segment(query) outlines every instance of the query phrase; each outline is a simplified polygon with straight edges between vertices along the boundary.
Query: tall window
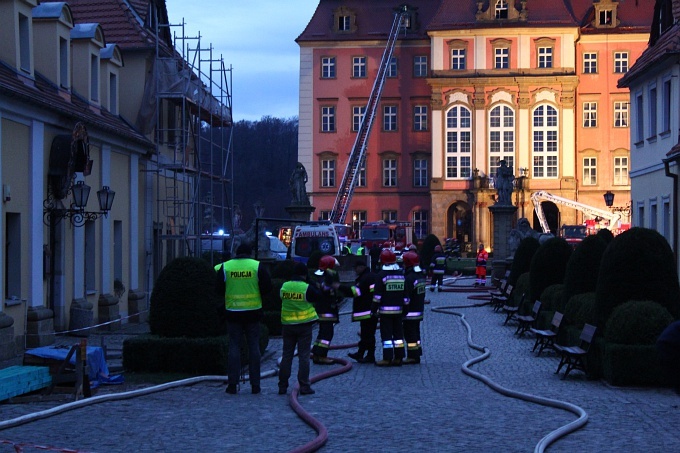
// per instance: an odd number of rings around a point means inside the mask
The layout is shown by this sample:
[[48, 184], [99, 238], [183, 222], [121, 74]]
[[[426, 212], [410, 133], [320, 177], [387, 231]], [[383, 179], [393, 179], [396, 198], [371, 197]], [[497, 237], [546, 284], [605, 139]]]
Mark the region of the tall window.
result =
[[387, 158], [383, 160], [383, 187], [397, 187], [397, 160], [393, 158]]
[[614, 102], [614, 127], [620, 128], [624, 128], [629, 126], [629, 119], [628, 102], [620, 102], [616, 101], [618, 102]]
[[90, 82], [90, 100], [97, 102], [99, 101], [99, 68], [100, 66], [99, 61], [99, 57], [95, 55], [91, 55]]
[[426, 131], [427, 129], [428, 109], [427, 105], [416, 105], [413, 112], [414, 116], [413, 117], [414, 131]]
[[592, 128], [597, 127], [597, 102], [583, 102], [583, 128]]
[[364, 156], [364, 159], [362, 163], [356, 176], [355, 183], [355, 187], [366, 187], [366, 161]]
[[61, 38], [59, 40], [59, 72], [60, 76], [59, 85], [64, 88], [69, 88], [69, 45], [68, 40]]
[[352, 109], [352, 130], [355, 132], [359, 131], [361, 125], [361, 121], [363, 120], [366, 110], [366, 106], [354, 106]]
[[31, 69], [31, 62], [30, 33], [31, 33], [30, 26], [30, 19], [22, 14], [19, 14], [19, 52], [20, 50], [19, 59], [19, 65], [22, 70], [30, 73]]
[[650, 127], [649, 136], [652, 137], [656, 136], [657, 132], [657, 91], [655, 86], [649, 89], [649, 125]]
[[458, 179], [467, 178], [471, 177], [471, 160], [472, 152], [471, 139], [472, 135], [471, 120], [471, 112], [466, 107], [460, 106], [454, 106], [447, 112], [446, 121], [446, 177]]
[[21, 299], [22, 295], [21, 288], [22, 250], [21, 235], [21, 214], [17, 213], [5, 213], [6, 242], [4, 257], [5, 284], [4, 291], [4, 298], [14, 300]]
[[336, 78], [336, 57], [322, 57], [321, 62], [321, 78]]
[[393, 223], [397, 221], [397, 211], [395, 210], [383, 210], [382, 213], [382, 220], [387, 223]]
[[596, 158], [594, 157], [586, 157], [583, 161], [583, 185], [597, 185], [597, 173], [596, 169], [597, 165]]
[[597, 73], [597, 53], [583, 53], [583, 73]]
[[614, 52], [614, 73], [626, 73], [628, 70], [628, 52]]
[[428, 224], [428, 211], [413, 211], [413, 219], [414, 233], [417, 238], [421, 239], [427, 236], [429, 227]]
[[428, 67], [427, 56], [415, 56], [413, 61], [414, 63], [414, 77], [427, 77], [428, 73]]
[[366, 57], [353, 57], [352, 73], [352, 77], [357, 78], [366, 78]]
[[494, 69], [509, 69], [509, 48], [505, 47], [499, 47], [494, 49], [495, 60], [494, 65]]
[[514, 111], [509, 107], [504, 105], [500, 105], [493, 108], [489, 114], [489, 175], [494, 177], [500, 164], [500, 160], [505, 160], [510, 168], [514, 168], [515, 136]]
[[319, 220], [323, 221], [327, 221], [330, 220], [330, 216], [331, 212], [330, 210], [321, 210], [319, 214]]
[[322, 159], [321, 162], [321, 187], [334, 187], [335, 185], [336, 173], [335, 175], [336, 159]]
[[556, 178], [558, 175], [558, 135], [557, 110], [551, 106], [543, 104], [535, 108], [533, 114], [533, 174], [535, 178]]
[[96, 234], [95, 221], [87, 221], [84, 226], [84, 244], [85, 248], [84, 253], [85, 277], [85, 288], [87, 293], [93, 293], [96, 289], [96, 242], [95, 238]]
[[451, 50], [451, 69], [456, 70], [462, 70], [466, 69], [466, 49], [462, 48], [455, 48]]
[[386, 76], [389, 78], [396, 78], [398, 75], [398, 61], [396, 57], [391, 57], [390, 63], [389, 64], [387, 68], [387, 71]]
[[352, 211], [352, 227], [355, 232], [360, 232], [362, 227], [367, 221], [367, 211]]
[[321, 113], [321, 132], [334, 132], [336, 127], [335, 122], [335, 106], [323, 106]]
[[629, 183], [628, 161], [628, 157], [614, 157], [614, 178], [613, 185], [628, 185]]
[[338, 17], [338, 30], [341, 31], [349, 31], [351, 26], [351, 16], [341, 15], [339, 16]]
[[538, 68], [553, 68], [552, 57], [553, 51], [552, 47], [538, 47]]
[[383, 131], [397, 131], [397, 106], [384, 106], [383, 123]]
[[644, 107], [642, 94], [637, 94], [636, 99], [636, 143], [640, 143], [644, 141]]
[[423, 158], [417, 158], [413, 160], [413, 187], [428, 187], [428, 169], [427, 160]]
[[117, 115], [118, 113], [118, 86], [117, 75], [113, 73], [109, 73], [109, 110], [112, 114]]
[[672, 112], [671, 103], [672, 94], [671, 87], [671, 80], [670, 79], [663, 81], [663, 117], [662, 132], [666, 132], [670, 131], [671, 125], [671, 110]]

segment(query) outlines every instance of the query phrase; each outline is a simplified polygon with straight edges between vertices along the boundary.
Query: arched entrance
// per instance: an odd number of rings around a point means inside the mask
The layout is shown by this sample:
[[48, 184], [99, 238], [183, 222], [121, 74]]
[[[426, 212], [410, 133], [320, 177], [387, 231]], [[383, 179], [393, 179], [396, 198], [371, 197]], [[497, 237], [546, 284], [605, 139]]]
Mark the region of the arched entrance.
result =
[[461, 244], [472, 241], [472, 213], [468, 204], [464, 202], [459, 201], [449, 206], [447, 213], [446, 232], [447, 238], [451, 238], [455, 237]]
[[[550, 229], [550, 231], [553, 235], [558, 236], [559, 232], [560, 218], [560, 214], [559, 210], [556, 205], [552, 202], [548, 201], [541, 202], [541, 204], [546, 220]], [[543, 232], [538, 217], [534, 210], [533, 217], [533, 229], [539, 232]]]

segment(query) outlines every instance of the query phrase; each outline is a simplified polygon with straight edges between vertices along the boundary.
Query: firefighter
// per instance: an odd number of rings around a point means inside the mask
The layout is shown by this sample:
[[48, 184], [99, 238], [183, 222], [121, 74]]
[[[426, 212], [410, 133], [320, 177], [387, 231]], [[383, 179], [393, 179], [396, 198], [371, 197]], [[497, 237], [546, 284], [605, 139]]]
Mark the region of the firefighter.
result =
[[383, 359], [374, 363], [378, 366], [400, 366], [405, 355], [404, 346], [402, 316], [404, 304], [407, 300], [404, 289], [405, 281], [403, 272], [397, 263], [396, 255], [390, 249], [384, 249], [380, 255], [381, 269], [377, 276], [374, 292], [372, 308], [372, 313], [379, 316], [381, 338], [383, 347]]
[[488, 254], [484, 248], [484, 244], [480, 244], [478, 250], [476, 261], [476, 280], [474, 286], [486, 286], [486, 267], [488, 258]]
[[375, 337], [378, 321], [377, 317], [371, 315], [371, 308], [376, 275], [369, 268], [364, 260], [360, 259], [355, 262], [354, 267], [357, 276], [355, 281], [355, 285], [358, 290], [353, 300], [352, 322], [360, 322], [360, 339], [357, 352], [349, 353], [348, 356], [360, 363], [375, 363], [375, 348], [376, 344]]
[[328, 358], [328, 353], [334, 334], [334, 324], [339, 322], [339, 316], [338, 305], [342, 298], [337, 290], [339, 283], [339, 277], [334, 268], [339, 264], [333, 256], [325, 255], [319, 261], [318, 268], [314, 274], [317, 278], [317, 286], [323, 290], [323, 297], [315, 306], [318, 317], [319, 326], [317, 337], [313, 345], [312, 352], [312, 359], [315, 364], [322, 364], [326, 365], [334, 363], [332, 359]]
[[425, 274], [419, 266], [419, 258], [416, 252], [410, 251], [403, 255], [403, 261], [405, 273], [405, 291], [408, 298], [408, 303], [403, 321], [404, 336], [406, 344], [406, 350], [407, 358], [402, 362], [405, 364], [419, 364], [422, 353], [420, 329], [420, 324], [423, 319], [425, 296], [427, 283]]
[[434, 249], [434, 254], [431, 260], [430, 267], [432, 274], [430, 285], [430, 291], [434, 292], [435, 288], [436, 288], [438, 292], [442, 292], [443, 283], [443, 279], [446, 269], [446, 256], [443, 252], [441, 245], [437, 244]]

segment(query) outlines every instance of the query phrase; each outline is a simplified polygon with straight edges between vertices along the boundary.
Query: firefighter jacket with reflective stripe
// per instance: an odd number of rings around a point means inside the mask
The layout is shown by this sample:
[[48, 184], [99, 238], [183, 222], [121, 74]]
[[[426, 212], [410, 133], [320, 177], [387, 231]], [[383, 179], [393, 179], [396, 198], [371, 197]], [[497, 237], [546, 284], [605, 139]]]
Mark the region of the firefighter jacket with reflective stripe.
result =
[[365, 267], [362, 273], [358, 275], [355, 281], [355, 287], [358, 288], [358, 294], [354, 296], [353, 303], [352, 322], [369, 319], [371, 315], [371, 307], [373, 299], [376, 276], [368, 267]]
[[378, 274], [374, 289], [374, 294], [372, 310], [382, 315], [401, 315], [407, 299], [405, 291], [405, 279], [402, 269], [383, 269]]
[[487, 250], [482, 249], [482, 250], [478, 252], [476, 259], [476, 266], [479, 267], [486, 266], [487, 264], [488, 256], [488, 252], [485, 251]]
[[405, 287], [406, 297], [408, 297], [408, 304], [406, 308], [406, 313], [405, 320], [422, 320], [423, 318], [425, 296], [426, 294], [427, 282], [426, 275], [421, 271], [416, 271], [415, 268], [408, 268], [405, 273]]
[[433, 274], [445, 274], [446, 266], [446, 257], [442, 252], [437, 252], [432, 258], [430, 266]]
[[253, 259], [247, 258], [239, 258], [225, 262], [223, 268], [225, 280], [225, 306], [228, 311], [242, 311], [257, 310], [262, 308], [262, 301], [259, 288], [258, 277], [259, 262]]
[[315, 305], [316, 311], [319, 318], [319, 322], [339, 322], [339, 304], [343, 297], [340, 295], [339, 291], [329, 286], [331, 284], [336, 280], [337, 273], [332, 270], [326, 270], [323, 275], [319, 276], [317, 274], [317, 287], [321, 290], [322, 294], [319, 301]]
[[282, 325], [301, 324], [314, 321], [318, 319], [317, 312], [309, 299], [310, 285], [303, 281], [299, 280], [292, 280], [284, 283], [281, 288], [280, 295], [282, 301], [281, 318]]

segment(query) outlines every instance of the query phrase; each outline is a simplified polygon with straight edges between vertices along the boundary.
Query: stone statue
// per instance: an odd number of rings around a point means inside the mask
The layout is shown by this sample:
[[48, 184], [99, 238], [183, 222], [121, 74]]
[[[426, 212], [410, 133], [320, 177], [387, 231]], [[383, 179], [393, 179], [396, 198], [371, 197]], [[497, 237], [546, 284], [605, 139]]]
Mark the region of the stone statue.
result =
[[497, 191], [497, 195], [496, 204], [503, 205], [512, 205], [511, 196], [513, 189], [513, 184], [514, 176], [511, 168], [509, 168], [505, 160], [501, 160], [499, 168], [497, 170], [495, 178], [495, 187]]
[[522, 239], [528, 237], [532, 237], [536, 238], [540, 244], [555, 236], [550, 233], [540, 233], [531, 228], [530, 224], [527, 218], [523, 217], [517, 221], [517, 228], [511, 230], [508, 239], [508, 246], [509, 256], [513, 257]]
[[308, 176], [304, 166], [298, 162], [295, 169], [291, 175], [289, 182], [290, 189], [292, 196], [292, 205], [310, 205], [306, 190], [306, 184], [308, 180]]

